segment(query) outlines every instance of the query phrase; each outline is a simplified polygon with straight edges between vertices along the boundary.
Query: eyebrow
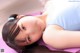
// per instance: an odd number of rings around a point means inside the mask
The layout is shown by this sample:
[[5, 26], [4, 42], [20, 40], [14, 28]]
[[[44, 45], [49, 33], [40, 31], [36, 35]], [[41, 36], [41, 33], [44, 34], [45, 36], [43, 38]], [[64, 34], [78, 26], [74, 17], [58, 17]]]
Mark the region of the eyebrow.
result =
[[21, 31], [22, 31], [22, 26], [23, 26], [21, 22], [20, 25], [18, 25]]

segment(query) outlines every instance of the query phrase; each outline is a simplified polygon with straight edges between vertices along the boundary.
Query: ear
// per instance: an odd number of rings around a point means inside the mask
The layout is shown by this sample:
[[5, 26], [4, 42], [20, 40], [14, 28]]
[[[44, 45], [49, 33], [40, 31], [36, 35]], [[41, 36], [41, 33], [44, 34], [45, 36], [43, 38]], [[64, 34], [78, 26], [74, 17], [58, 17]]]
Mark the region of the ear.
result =
[[18, 15], [19, 14], [13, 14], [8, 18], [12, 18], [16, 19]]
[[26, 15], [17, 15], [16, 19], [17, 18], [22, 18]]

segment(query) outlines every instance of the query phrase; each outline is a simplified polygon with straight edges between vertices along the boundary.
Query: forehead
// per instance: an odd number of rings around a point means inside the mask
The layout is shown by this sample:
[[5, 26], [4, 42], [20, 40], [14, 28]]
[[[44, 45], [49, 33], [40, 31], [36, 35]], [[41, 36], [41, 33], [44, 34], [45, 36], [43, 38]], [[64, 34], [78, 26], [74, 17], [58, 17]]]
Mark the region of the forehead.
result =
[[24, 16], [26, 17], [22, 17], [20, 20], [20, 21], [25, 20], [23, 21], [27, 20], [25, 21], [34, 20], [36, 19], [36, 17], [30, 16]]
[[22, 17], [17, 23], [17, 24], [26, 23], [31, 23], [29, 22], [34, 23], [37, 19], [38, 18], [31, 16], [24, 16], [26, 17]]

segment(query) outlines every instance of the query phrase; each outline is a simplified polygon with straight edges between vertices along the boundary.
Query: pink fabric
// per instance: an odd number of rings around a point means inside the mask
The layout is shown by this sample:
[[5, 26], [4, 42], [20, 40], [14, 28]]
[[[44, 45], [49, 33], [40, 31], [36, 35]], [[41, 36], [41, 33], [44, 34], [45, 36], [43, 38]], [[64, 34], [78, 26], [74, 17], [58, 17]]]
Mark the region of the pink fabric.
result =
[[[17, 52], [13, 50], [13, 49], [6, 45], [2, 38], [0, 38], [0, 50], [3, 49], [4, 49], [4, 53], [17, 53]], [[1, 50], [0, 52], [1, 53]]]
[[[68, 51], [69, 52], [76, 53], [79, 49], [80, 51], [80, 48], [70, 48], [68, 49], [63, 49], [64, 51]], [[39, 45], [43, 45], [50, 49], [51, 50], [58, 50], [46, 44], [41, 40], [40, 42], [39, 40]]]

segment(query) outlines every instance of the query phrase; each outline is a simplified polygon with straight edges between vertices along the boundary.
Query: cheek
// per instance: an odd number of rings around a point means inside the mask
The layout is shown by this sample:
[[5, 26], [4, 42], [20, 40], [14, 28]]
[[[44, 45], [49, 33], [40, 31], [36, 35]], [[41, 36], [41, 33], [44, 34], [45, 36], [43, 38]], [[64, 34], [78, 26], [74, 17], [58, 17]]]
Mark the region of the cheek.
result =
[[32, 41], [34, 42], [38, 41], [41, 37], [42, 36], [41, 33], [38, 33], [32, 36]]

